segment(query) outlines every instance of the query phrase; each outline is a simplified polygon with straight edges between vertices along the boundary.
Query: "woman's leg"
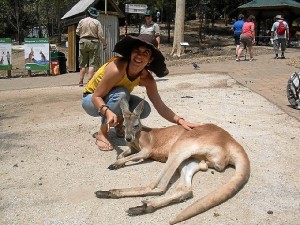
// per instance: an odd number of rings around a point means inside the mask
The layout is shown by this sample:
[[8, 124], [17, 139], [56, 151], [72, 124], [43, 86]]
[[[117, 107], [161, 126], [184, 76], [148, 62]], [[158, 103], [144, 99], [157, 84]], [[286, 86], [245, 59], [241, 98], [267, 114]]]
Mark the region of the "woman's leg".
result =
[[[126, 88], [122, 87], [117, 87], [112, 89], [109, 93], [104, 99], [105, 103], [118, 117], [119, 123], [121, 127], [123, 121], [122, 112], [120, 107], [120, 103], [121, 99], [125, 98], [129, 103], [129, 107], [131, 111], [137, 106], [139, 102], [144, 100], [137, 96], [131, 95]], [[99, 148], [103, 150], [113, 150], [109, 141], [109, 126], [106, 122], [106, 118], [102, 116], [101, 121], [101, 125], [97, 137], [98, 141], [96, 143]], [[100, 117], [97, 109], [92, 102], [92, 93], [82, 99], [82, 106], [87, 113], [91, 116], [96, 117]], [[148, 102], [145, 101], [143, 113], [141, 114], [141, 118], [146, 118], [150, 114], [151, 108]]]
[[236, 58], [238, 55], [238, 51], [240, 47], [240, 45], [236, 45]]
[[244, 48], [242, 42], [241, 44], [238, 51], [238, 55], [236, 60], [238, 60], [239, 62], [240, 58], [240, 57]]
[[248, 46], [248, 47], [250, 58], [251, 61], [253, 58], [253, 46]]
[[[117, 87], [112, 89], [109, 93], [104, 99], [105, 103], [110, 109], [112, 111], [120, 118], [120, 123], [122, 123], [122, 113], [119, 104], [122, 98], [126, 98], [128, 100], [130, 99], [130, 95], [126, 88], [121, 87]], [[98, 132], [97, 139], [96, 143], [100, 150], [113, 150], [112, 146], [109, 141], [109, 126], [106, 122], [106, 118], [102, 116], [101, 121], [101, 123], [100, 128]], [[88, 95], [82, 99], [82, 106], [87, 113], [91, 116], [95, 117], [99, 117], [99, 114], [97, 109], [94, 105], [92, 101], [92, 94]]]
[[[108, 151], [109, 150], [113, 150], [113, 148], [108, 139], [108, 124], [104, 123], [102, 123], [98, 132], [98, 134], [96, 138], [96, 144], [100, 150], [104, 150]], [[92, 101], [92, 94], [90, 94], [82, 98], [82, 106], [88, 115], [95, 117], [100, 117], [100, 116], [97, 109], [94, 105]]]

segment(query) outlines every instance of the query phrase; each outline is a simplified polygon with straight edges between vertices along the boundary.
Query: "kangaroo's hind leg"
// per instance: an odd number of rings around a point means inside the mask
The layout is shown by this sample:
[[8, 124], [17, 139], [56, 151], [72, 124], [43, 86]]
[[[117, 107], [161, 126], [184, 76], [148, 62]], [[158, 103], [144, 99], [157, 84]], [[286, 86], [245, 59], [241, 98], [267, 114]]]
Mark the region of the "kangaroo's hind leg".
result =
[[[163, 168], [160, 174], [156, 180], [148, 185], [143, 187], [136, 187], [121, 189], [114, 189], [107, 191], [96, 191], [95, 193], [98, 198], [115, 198], [128, 197], [141, 196], [160, 195], [166, 192], [169, 183], [175, 171], [179, 168], [180, 164], [191, 156], [187, 151], [182, 151], [178, 154], [174, 151], [175, 154], [171, 154]], [[127, 158], [116, 160], [122, 163], [129, 159], [131, 160], [136, 159], [136, 155], [142, 154], [140, 151], [139, 153], [126, 157]], [[115, 163], [113, 166], [120, 165]]]
[[130, 215], [136, 215], [154, 212], [156, 210], [160, 208], [168, 205], [172, 203], [181, 202], [193, 196], [192, 187], [192, 179], [194, 174], [201, 170], [207, 170], [207, 166], [204, 161], [199, 162], [198, 160], [190, 159], [183, 162], [180, 166], [180, 179], [177, 185], [173, 194], [167, 196], [156, 198], [152, 200], [146, 200], [142, 201], [143, 205], [130, 208], [126, 211]]

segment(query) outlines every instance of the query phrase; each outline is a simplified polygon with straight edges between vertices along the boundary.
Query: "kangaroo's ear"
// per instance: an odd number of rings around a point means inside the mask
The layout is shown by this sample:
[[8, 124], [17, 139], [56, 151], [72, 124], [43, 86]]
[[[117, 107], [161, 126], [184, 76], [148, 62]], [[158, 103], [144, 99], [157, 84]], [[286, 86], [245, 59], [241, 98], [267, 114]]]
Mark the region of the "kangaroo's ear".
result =
[[124, 98], [122, 98], [120, 102], [120, 107], [122, 111], [123, 114], [127, 112], [130, 112], [129, 109], [128, 101]]
[[142, 112], [144, 108], [144, 100], [142, 100], [134, 110], [133, 112], [136, 116], [137, 114], [139, 117]]

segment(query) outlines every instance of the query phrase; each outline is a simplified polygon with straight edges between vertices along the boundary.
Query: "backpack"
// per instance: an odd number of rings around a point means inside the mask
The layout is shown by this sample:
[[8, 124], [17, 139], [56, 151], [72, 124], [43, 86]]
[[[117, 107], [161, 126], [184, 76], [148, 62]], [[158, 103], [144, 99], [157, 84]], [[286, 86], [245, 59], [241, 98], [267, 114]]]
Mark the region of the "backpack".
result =
[[294, 108], [299, 109], [300, 109], [300, 101], [299, 97], [300, 87], [300, 72], [296, 72], [288, 79], [287, 88], [287, 97], [289, 102]]
[[279, 35], [281, 35], [285, 34], [286, 28], [283, 21], [280, 21], [276, 31], [277, 31], [278, 36]]

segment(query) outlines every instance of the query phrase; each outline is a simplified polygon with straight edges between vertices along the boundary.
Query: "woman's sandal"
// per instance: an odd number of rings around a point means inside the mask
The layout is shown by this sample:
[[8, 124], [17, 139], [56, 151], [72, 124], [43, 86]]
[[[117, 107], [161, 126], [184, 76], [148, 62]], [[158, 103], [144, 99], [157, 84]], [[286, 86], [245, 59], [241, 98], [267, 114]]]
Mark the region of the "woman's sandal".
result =
[[[95, 143], [99, 149], [99, 150], [104, 151], [110, 151], [114, 150], [114, 149], [111, 144], [105, 141], [101, 140], [97, 138], [96, 139], [96, 143]], [[100, 147], [98, 144], [98, 142], [104, 143], [105, 145], [105, 147]]]
[[125, 137], [125, 133], [123, 127], [123, 125], [119, 125], [115, 126], [116, 137], [117, 136], [119, 138], [124, 138]]

